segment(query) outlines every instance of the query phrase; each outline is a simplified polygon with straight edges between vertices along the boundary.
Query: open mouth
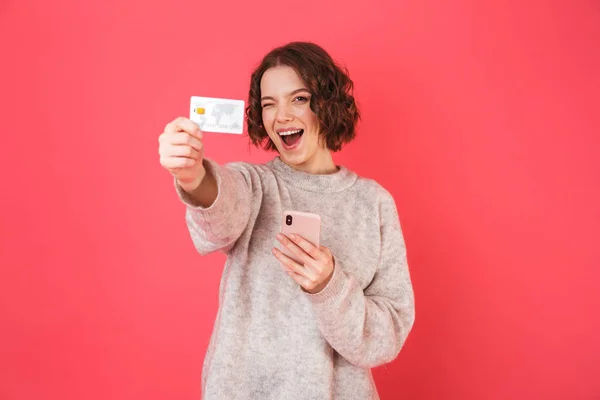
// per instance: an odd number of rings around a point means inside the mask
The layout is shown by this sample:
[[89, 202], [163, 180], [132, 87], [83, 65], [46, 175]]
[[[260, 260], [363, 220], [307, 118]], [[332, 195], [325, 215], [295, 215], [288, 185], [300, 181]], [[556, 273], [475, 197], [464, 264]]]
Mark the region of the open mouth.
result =
[[299, 129], [295, 130], [291, 130], [279, 131], [278, 133], [286, 147], [291, 147], [297, 144], [304, 132], [304, 130], [302, 129]]

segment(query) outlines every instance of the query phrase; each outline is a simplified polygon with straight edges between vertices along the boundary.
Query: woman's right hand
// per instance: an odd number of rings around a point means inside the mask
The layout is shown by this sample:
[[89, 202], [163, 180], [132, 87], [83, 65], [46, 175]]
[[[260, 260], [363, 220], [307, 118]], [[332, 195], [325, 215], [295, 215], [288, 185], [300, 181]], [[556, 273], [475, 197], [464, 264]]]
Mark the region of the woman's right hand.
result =
[[159, 137], [159, 152], [161, 165], [173, 175], [183, 190], [190, 193], [199, 187], [206, 173], [203, 163], [204, 148], [202, 139], [203, 137], [202, 132], [196, 123], [184, 117], [179, 117], [174, 120], [165, 126], [164, 132]]

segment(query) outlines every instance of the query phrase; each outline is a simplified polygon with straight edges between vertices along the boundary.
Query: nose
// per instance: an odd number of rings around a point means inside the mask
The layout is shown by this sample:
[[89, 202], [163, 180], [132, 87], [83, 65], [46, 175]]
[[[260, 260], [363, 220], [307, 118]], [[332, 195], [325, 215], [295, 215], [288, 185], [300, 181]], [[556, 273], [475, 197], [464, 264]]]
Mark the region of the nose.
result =
[[292, 120], [293, 118], [287, 105], [279, 105], [277, 108], [277, 112], [276, 116], [277, 122], [282, 123], [288, 122]]

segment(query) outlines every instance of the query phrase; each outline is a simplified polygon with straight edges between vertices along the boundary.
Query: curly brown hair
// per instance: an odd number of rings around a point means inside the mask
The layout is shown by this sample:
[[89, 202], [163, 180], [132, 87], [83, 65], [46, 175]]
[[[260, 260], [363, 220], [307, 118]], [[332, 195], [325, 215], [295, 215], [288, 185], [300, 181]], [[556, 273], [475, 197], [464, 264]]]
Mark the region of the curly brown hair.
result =
[[343, 144], [351, 141], [355, 136], [355, 125], [361, 117], [353, 95], [353, 83], [346, 69], [336, 64], [328, 53], [318, 45], [308, 42], [292, 42], [283, 46], [275, 48], [266, 55], [251, 76], [248, 104], [246, 111], [246, 117], [249, 135], [252, 143], [256, 146], [262, 145], [266, 150], [276, 150], [275, 145], [270, 139], [262, 123], [261, 93], [260, 86], [263, 73], [272, 67], [283, 66], [292, 67], [307, 86], [311, 94], [310, 107], [317, 117], [319, 122], [320, 133], [325, 139], [327, 148], [334, 152], [341, 150]]

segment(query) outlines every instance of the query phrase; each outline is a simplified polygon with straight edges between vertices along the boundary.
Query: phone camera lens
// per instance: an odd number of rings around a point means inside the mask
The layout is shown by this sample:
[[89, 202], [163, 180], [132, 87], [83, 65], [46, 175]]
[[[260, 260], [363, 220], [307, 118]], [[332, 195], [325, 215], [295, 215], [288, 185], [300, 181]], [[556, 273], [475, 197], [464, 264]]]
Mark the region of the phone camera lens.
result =
[[286, 224], [289, 226], [293, 225], [292, 224], [292, 217], [291, 215], [287, 215], [286, 218]]

